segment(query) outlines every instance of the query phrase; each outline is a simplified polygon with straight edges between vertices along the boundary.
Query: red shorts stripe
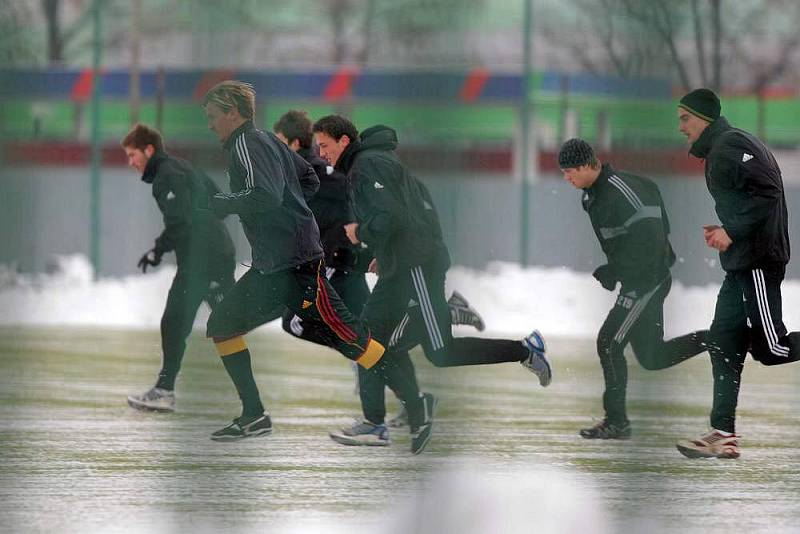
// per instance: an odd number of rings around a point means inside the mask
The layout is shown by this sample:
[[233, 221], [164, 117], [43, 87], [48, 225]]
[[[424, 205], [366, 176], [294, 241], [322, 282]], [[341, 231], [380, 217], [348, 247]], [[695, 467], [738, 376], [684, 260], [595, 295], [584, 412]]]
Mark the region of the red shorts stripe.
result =
[[324, 281], [318, 273], [317, 278], [318, 287], [317, 296], [317, 307], [324, 321], [336, 334], [341, 339], [346, 342], [351, 343], [357, 340], [357, 336], [355, 332], [344, 323], [336, 313], [330, 302]]

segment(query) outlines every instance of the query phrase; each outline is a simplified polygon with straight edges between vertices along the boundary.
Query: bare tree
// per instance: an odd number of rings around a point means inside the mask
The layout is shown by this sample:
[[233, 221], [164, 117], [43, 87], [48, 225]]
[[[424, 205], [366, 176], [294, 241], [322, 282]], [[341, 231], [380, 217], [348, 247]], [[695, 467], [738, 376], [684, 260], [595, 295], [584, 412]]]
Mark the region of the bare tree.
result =
[[[568, 50], [582, 67], [591, 72], [612, 72], [625, 78], [671, 72], [682, 89], [704, 86], [718, 91], [725, 82], [743, 86], [757, 95], [786, 72], [793, 65], [800, 42], [800, 36], [796, 29], [800, 24], [800, 4], [795, 0], [745, 0], [734, 5], [717, 0], [572, 0], [576, 12], [589, 15], [581, 18], [574, 31], [543, 28], [543, 32], [554, 42]], [[737, 64], [743, 67], [735, 72]]]
[[30, 39], [30, 27], [31, 15], [25, 4], [8, 0], [0, 0], [0, 64], [9, 65], [34, 63], [36, 59], [36, 52], [33, 44]]
[[[736, 20], [725, 44], [731, 51], [730, 57], [734, 63], [741, 65], [741, 69], [746, 75], [744, 89], [757, 97], [757, 129], [760, 137], [766, 138], [766, 91], [769, 86], [789, 72], [797, 69], [800, 58], [800, 35], [796, 30], [800, 22], [800, 5], [792, 0], [763, 0], [754, 3], [749, 11], [745, 12]], [[750, 37], [742, 40], [742, 36]]]
[[51, 64], [60, 64], [65, 62], [65, 50], [74, 41], [81, 31], [88, 27], [91, 22], [92, 10], [94, 5], [92, 0], [78, 0], [72, 3], [79, 8], [79, 15], [74, 21], [65, 25], [62, 10], [63, 4], [62, 0], [41, 0], [42, 12], [45, 18], [47, 29], [47, 61]]

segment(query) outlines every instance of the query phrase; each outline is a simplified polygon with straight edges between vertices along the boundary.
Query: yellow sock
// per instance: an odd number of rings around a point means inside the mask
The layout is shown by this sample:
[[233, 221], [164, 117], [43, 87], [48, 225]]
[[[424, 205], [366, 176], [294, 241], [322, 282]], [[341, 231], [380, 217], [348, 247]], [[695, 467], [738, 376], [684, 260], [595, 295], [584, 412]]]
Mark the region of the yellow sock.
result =
[[247, 350], [247, 346], [243, 336], [238, 336], [226, 340], [215, 342], [216, 347], [220, 356], [223, 357]]
[[355, 360], [357, 363], [366, 369], [369, 369], [377, 363], [382, 357], [386, 349], [379, 343], [373, 339], [369, 339], [366, 350]]

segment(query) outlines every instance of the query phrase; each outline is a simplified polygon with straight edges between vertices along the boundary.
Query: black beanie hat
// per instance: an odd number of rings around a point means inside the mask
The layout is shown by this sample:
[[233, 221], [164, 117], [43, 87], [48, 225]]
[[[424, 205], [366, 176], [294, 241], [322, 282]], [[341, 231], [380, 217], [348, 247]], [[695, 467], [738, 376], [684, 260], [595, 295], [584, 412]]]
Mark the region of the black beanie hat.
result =
[[559, 168], [563, 169], [572, 168], [576, 168], [585, 165], [591, 164], [596, 159], [593, 148], [587, 142], [582, 139], [577, 138], [573, 138], [564, 142], [561, 147], [558, 154]]
[[719, 118], [721, 110], [720, 100], [714, 92], [705, 88], [701, 88], [690, 92], [683, 97], [680, 101], [679, 106], [694, 115], [708, 122], [712, 122]]

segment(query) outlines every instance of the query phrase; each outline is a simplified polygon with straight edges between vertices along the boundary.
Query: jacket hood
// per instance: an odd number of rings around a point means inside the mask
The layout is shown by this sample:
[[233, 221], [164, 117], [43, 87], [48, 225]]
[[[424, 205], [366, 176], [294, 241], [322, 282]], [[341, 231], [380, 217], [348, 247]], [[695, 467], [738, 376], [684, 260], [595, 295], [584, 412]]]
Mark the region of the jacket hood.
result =
[[356, 155], [361, 152], [368, 150], [375, 150], [392, 151], [396, 149], [398, 145], [397, 133], [393, 129], [383, 125], [376, 125], [365, 130], [361, 133], [358, 140], [352, 141], [342, 153], [337, 162], [335, 168], [343, 173], [347, 174], [351, 168]]
[[398, 147], [398, 138], [395, 130], [383, 125], [376, 125], [365, 130], [360, 134], [361, 146], [361, 150], [373, 149], [394, 150]]
[[720, 117], [708, 125], [696, 141], [690, 147], [689, 153], [701, 159], [705, 159], [712, 147], [715, 141], [720, 134], [732, 128], [728, 121], [724, 117]]

